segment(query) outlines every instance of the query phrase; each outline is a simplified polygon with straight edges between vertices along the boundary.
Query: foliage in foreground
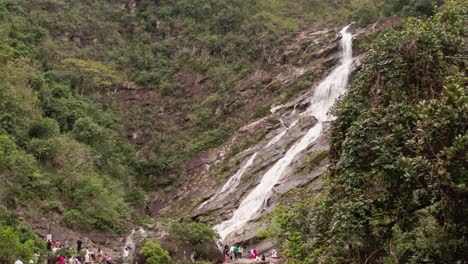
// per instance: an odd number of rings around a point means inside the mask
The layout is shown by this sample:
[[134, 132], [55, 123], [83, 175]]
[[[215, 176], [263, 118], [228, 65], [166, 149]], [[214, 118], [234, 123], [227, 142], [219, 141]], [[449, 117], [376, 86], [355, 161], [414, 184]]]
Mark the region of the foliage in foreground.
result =
[[466, 173], [468, 142], [468, 96], [466, 72], [466, 31], [468, 2], [461, 0], [447, 2], [436, 15], [428, 19], [410, 19], [402, 29], [396, 29], [385, 32], [376, 39], [373, 47], [374, 53], [353, 82], [348, 93], [339, 103], [334, 113], [337, 117], [331, 128], [330, 174], [328, 191], [320, 200], [295, 206], [289, 209], [279, 210], [273, 218], [273, 232], [282, 243], [291, 263], [454, 263], [466, 261], [468, 254], [468, 227], [466, 221], [468, 214], [468, 178]]
[[145, 262], [143, 263], [150, 264], [168, 264], [172, 263], [171, 258], [168, 252], [161, 248], [160, 242], [147, 240], [143, 242], [143, 246], [139, 252], [141, 255], [145, 257]]
[[34, 252], [45, 252], [45, 243], [36, 236], [30, 227], [19, 221], [18, 216], [10, 212], [4, 207], [0, 205], [0, 263], [13, 263], [17, 258], [21, 258], [25, 262], [32, 258]]

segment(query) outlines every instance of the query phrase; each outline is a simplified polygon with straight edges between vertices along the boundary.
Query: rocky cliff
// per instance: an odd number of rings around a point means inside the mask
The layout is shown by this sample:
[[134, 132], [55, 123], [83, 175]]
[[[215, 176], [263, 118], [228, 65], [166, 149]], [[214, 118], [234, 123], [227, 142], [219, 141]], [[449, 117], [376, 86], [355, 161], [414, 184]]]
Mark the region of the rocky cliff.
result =
[[[234, 137], [221, 146], [208, 151], [189, 161], [185, 166], [188, 176], [171, 190], [154, 193], [149, 197], [147, 207], [149, 214], [154, 216], [167, 215], [175, 215], [182, 218], [189, 218], [214, 225], [230, 218], [242, 199], [258, 184], [265, 172], [275, 164], [295, 142], [299, 140], [317, 121], [311, 117], [303, 117], [293, 124], [298, 113], [302, 112], [308, 107], [317, 82], [325, 76], [338, 63], [339, 45], [339, 36], [336, 29], [300, 32], [291, 45], [282, 55], [283, 64], [279, 66], [272, 78], [262, 83], [264, 92], [276, 86], [282, 89], [289, 89], [302, 80], [306, 76], [313, 76], [314, 82], [298, 96], [284, 103], [276, 103], [271, 106], [270, 114], [240, 128]], [[323, 184], [320, 176], [326, 171], [328, 145], [327, 140], [327, 127], [326, 123], [324, 133], [300, 155], [294, 160], [271, 192], [262, 210], [241, 229], [228, 236], [224, 241], [228, 243], [237, 243], [256, 244], [259, 250], [265, 250], [272, 246], [272, 241], [261, 241], [255, 237], [263, 226], [262, 218], [273, 210], [277, 204], [287, 204], [300, 198], [305, 191], [315, 197], [321, 194]], [[390, 26], [398, 22], [398, 18], [389, 18], [363, 29], [354, 29], [355, 38], [360, 39], [379, 30], [383, 27]], [[226, 181], [237, 173], [242, 173], [241, 179], [234, 187], [226, 188]], [[355, 54], [353, 71], [358, 70], [366, 53]], [[245, 90], [249, 90], [248, 82], [263, 74], [255, 73], [242, 82]], [[307, 56], [298, 59], [297, 47], [306, 47]], [[254, 155], [254, 159], [248, 160]]]

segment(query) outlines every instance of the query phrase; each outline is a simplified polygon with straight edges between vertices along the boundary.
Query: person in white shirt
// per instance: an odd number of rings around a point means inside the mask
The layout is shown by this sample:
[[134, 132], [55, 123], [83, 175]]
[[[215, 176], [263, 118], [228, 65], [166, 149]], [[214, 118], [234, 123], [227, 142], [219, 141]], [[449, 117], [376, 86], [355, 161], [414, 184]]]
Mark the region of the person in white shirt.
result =
[[234, 247], [235, 249], [234, 245], [230, 247], [229, 253], [231, 261], [233, 260], [234, 256]]
[[122, 263], [127, 263], [128, 259], [129, 253], [128, 247], [125, 247], [123, 251], [123, 260], [124, 262]]
[[272, 258], [277, 259], [278, 257], [277, 251], [274, 249], [272, 251]]
[[20, 259], [19, 257], [15, 262], [14, 264], [24, 264]]

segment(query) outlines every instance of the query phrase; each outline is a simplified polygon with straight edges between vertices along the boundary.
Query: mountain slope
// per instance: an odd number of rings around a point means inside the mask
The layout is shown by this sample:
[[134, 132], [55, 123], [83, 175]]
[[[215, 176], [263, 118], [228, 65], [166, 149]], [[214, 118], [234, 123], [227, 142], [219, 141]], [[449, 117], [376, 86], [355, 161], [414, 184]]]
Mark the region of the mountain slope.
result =
[[270, 231], [281, 241], [290, 258], [313, 263], [456, 263], [465, 261], [467, 257], [466, 207], [468, 191], [466, 187], [467, 134], [468, 114], [467, 108], [466, 47], [467, 1], [449, 1], [430, 19], [410, 19], [402, 28], [383, 32], [373, 41], [372, 54], [354, 80], [347, 94], [339, 103], [335, 111], [337, 118], [332, 124], [330, 138], [330, 162], [328, 192], [319, 199], [300, 203], [289, 209], [283, 208], [275, 213]]
[[[6, 261], [12, 262], [15, 253], [28, 258], [34, 250], [44, 250], [44, 245], [10, 212], [14, 211], [42, 236], [50, 232], [62, 240], [69, 236], [89, 236], [94, 243], [120, 249], [125, 242], [119, 236], [130, 231], [134, 223], [148, 223], [147, 214], [161, 217], [157, 197], [164, 197], [174, 200], [180, 196], [175, 192], [191, 178], [186, 175], [196, 171], [199, 161], [227, 145], [233, 146], [228, 155], [232, 163], [213, 168], [217, 177], [206, 186], [221, 184], [223, 178], [236, 169], [245, 149], [274, 134], [267, 134], [279, 121], [267, 118], [261, 120], [267, 129], [245, 135], [242, 131], [251, 130], [246, 124], [266, 116], [274, 104], [287, 104], [278, 115], [306, 106], [301, 100], [289, 102], [320, 79], [336, 62], [337, 41], [334, 30], [353, 18], [362, 26], [390, 14], [432, 14], [426, 1], [362, 1], [358, 0], [242, 1], [180, 0], [176, 1], [124, 0], [95, 1], [47, 0], [0, 0], [0, 12], [0, 197], [6, 216], [0, 223], [2, 241], [14, 241], [18, 246], [11, 250]], [[172, 209], [190, 208], [210, 194], [205, 191], [190, 198], [190, 190], [182, 194], [190, 201]], [[304, 176], [311, 168], [298, 168], [299, 182], [308, 183], [310, 179]], [[289, 144], [312, 123], [305, 119], [295, 136], [288, 139]], [[310, 153], [310, 162], [323, 162], [324, 153]], [[359, 47], [364, 52], [368, 47], [364, 44]], [[230, 141], [237, 134], [239, 140]], [[213, 221], [207, 217], [199, 220]], [[155, 195], [156, 199], [144, 195]]]

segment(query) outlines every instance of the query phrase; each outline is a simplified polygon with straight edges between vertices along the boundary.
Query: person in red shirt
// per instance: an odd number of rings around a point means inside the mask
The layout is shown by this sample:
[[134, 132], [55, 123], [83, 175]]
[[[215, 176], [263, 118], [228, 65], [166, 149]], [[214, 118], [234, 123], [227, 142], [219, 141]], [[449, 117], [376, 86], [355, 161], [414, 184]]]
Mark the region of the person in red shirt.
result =
[[60, 255], [59, 258], [59, 264], [65, 264], [65, 259], [63, 255]]

